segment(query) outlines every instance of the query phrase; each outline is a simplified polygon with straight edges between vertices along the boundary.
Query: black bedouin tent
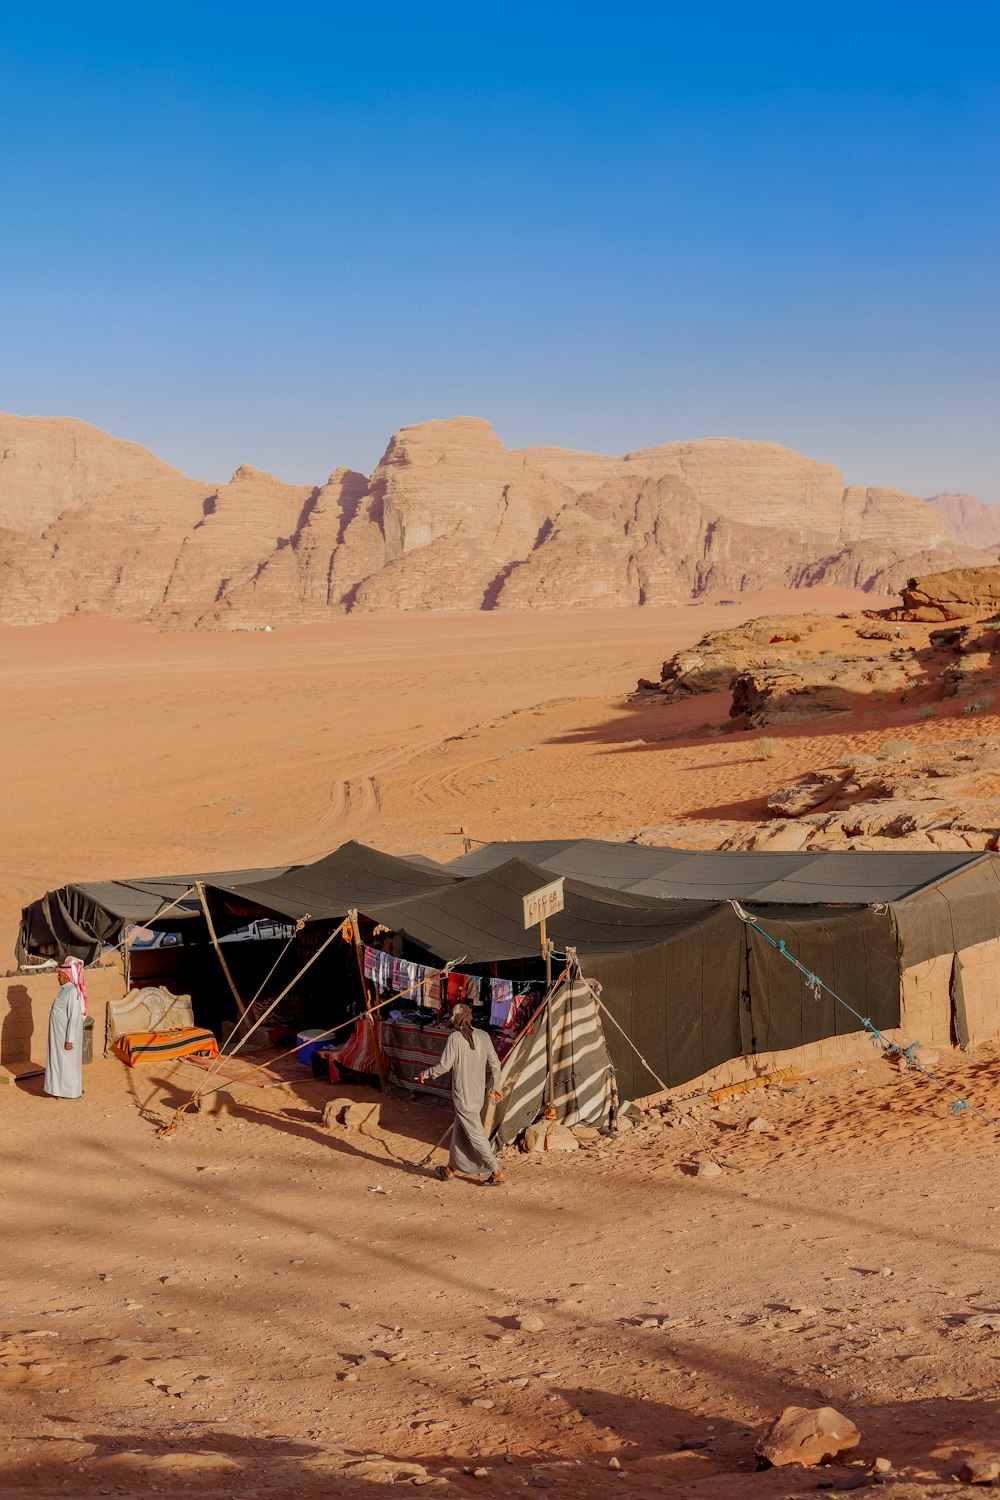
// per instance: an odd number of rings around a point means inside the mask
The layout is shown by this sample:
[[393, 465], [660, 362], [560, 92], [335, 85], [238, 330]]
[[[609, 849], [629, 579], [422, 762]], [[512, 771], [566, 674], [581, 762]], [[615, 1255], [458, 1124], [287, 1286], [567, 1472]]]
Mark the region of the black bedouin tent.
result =
[[853, 906], [887, 907], [895, 925], [902, 967], [908, 967], [938, 955], [952, 953], [1000, 935], [1000, 855], [975, 851], [941, 852], [917, 850], [755, 851], [703, 851], [592, 840], [562, 841], [551, 840], [487, 844], [449, 863], [447, 868], [463, 875], [479, 875], [518, 857], [553, 873], [573, 876], [593, 885], [670, 900], [714, 901], [735, 899], [751, 909]]
[[[352, 842], [309, 865], [150, 880], [88, 883], [63, 887], [25, 908], [17, 956], [70, 951], [90, 961], [132, 921], [208, 937], [197, 884], [201, 884], [218, 934], [265, 914], [306, 924], [302, 939], [342, 920], [351, 910], [394, 931], [415, 960], [464, 961], [471, 966], [541, 964], [537, 930], [524, 931], [521, 897], [566, 871], [565, 908], [548, 924], [557, 957], [575, 947], [587, 976], [602, 985], [607, 1037], [623, 1096], [654, 1093], [657, 1078], [674, 1087], [736, 1057], [788, 1050], [859, 1030], [859, 1021], [828, 995], [814, 996], [800, 973], [742, 921], [730, 902], [737, 899], [796, 957], [881, 1030], [899, 1025], [902, 969], [938, 954], [954, 953], [1000, 935], [1000, 856], [853, 850], [829, 854], [711, 853], [582, 841], [491, 846], [445, 866], [387, 855]], [[511, 848], [534, 852], [537, 859], [511, 858]], [[637, 1058], [646, 1057], [655, 1079]]]
[[177, 930], [204, 925], [204, 914], [197, 888], [199, 884], [233, 896], [231, 919], [219, 918], [218, 931], [230, 930], [246, 919], [239, 914], [237, 892], [260, 892], [263, 899], [246, 905], [251, 914], [263, 910], [283, 915], [341, 916], [363, 899], [389, 900], [454, 883], [461, 877], [442, 866], [391, 856], [352, 841], [312, 864], [149, 878], [73, 883], [47, 893], [24, 908], [15, 953], [20, 965], [34, 958], [72, 954], [91, 964], [105, 945], [117, 943], [126, 925], [135, 924], [158, 930]]
[[[586, 976], [601, 985], [601, 999], [616, 1023], [604, 1027], [622, 1095], [644, 1096], [659, 1090], [659, 1079], [672, 1088], [740, 1055], [795, 1047], [859, 1029], [857, 1021], [827, 996], [817, 1001], [797, 972], [741, 920], [728, 901], [665, 900], [567, 879], [564, 888], [565, 909], [549, 920], [548, 933], [556, 947], [556, 962], [569, 946], [577, 950]], [[515, 858], [493, 870], [397, 899], [380, 899], [376, 893], [345, 903], [336, 880], [327, 881], [313, 865], [307, 881], [284, 877], [238, 887], [209, 887], [212, 909], [222, 908], [232, 918], [267, 913], [328, 923], [342, 919], [349, 905], [441, 963], [460, 959], [472, 966], [541, 958], [537, 929], [524, 929], [522, 897], [551, 880], [550, 871]], [[883, 1030], [899, 1025], [900, 989], [895, 934], [888, 914], [861, 907], [816, 908], [793, 916], [785, 909], [757, 908], [757, 913], [808, 967], [818, 969]]]

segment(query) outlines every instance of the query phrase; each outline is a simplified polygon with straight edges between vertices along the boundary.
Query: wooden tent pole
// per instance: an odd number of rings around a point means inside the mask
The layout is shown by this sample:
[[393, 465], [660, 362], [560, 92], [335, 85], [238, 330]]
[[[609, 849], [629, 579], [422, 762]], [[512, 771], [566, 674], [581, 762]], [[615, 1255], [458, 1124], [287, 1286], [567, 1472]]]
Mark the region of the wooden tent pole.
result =
[[364, 971], [363, 948], [361, 943], [357, 909], [349, 909], [348, 920], [351, 925], [360, 981], [367, 1013], [372, 1026], [381, 1090], [385, 1092], [387, 1085], [387, 1071], [381, 1036], [381, 1015], [374, 1012], [372, 1007], [369, 989]]
[[[546, 1006], [546, 1041], [547, 1073], [545, 1099], [546, 1105], [552, 1105], [554, 1101], [554, 1072], [552, 1026], [551, 1021], [551, 1005]], [[540, 932], [543, 956], [545, 962], [546, 992], [547, 996], [552, 988], [551, 973], [551, 947], [547, 936], [546, 917], [541, 917]]]
[[218, 940], [207, 901], [204, 884], [200, 881], [195, 884], [212, 942], [230, 988], [239, 1008], [240, 1020], [245, 1019], [248, 1007], [244, 1002], [235, 984]]

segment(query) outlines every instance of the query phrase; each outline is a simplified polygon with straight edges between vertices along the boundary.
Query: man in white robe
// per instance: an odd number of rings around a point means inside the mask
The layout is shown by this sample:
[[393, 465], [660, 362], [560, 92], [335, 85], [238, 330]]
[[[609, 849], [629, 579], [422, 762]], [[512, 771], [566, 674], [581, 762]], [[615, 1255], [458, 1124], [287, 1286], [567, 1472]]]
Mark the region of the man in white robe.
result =
[[455, 1004], [451, 1013], [452, 1031], [439, 1062], [419, 1076], [422, 1083], [451, 1074], [453, 1103], [455, 1111], [448, 1165], [439, 1167], [438, 1174], [443, 1180], [451, 1180], [457, 1171], [480, 1176], [485, 1186], [504, 1186], [505, 1179], [483, 1128], [482, 1113], [486, 1097], [486, 1077], [490, 1076], [490, 1098], [500, 1102], [501, 1066], [491, 1038], [485, 1031], [473, 1028], [471, 1010], [466, 1004]]
[[50, 1096], [66, 1099], [76, 1099], [82, 1096], [83, 1023], [87, 1010], [82, 964], [79, 959], [69, 958], [61, 963], [58, 970], [61, 986], [53, 1002], [49, 1017], [47, 1054], [43, 1091]]

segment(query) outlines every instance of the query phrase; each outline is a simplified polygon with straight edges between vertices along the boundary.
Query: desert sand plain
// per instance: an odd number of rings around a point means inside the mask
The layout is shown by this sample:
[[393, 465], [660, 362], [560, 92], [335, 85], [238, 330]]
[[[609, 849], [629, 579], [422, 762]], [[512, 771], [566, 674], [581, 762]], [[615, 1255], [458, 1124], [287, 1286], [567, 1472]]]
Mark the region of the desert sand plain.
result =
[[[116, 1060], [94, 1061], [79, 1104], [44, 1099], [38, 1079], [1, 1091], [6, 1228], [0, 1274], [1, 1494], [359, 1495], [391, 1482], [458, 1496], [531, 1493], [787, 1497], [861, 1476], [861, 1469], [753, 1471], [753, 1439], [784, 1405], [833, 1403], [861, 1427], [860, 1458], [888, 1457], [900, 1497], [951, 1494], [964, 1456], [1000, 1444], [998, 1402], [997, 1133], [873, 1056], [866, 1065], [799, 1081], [792, 1091], [736, 1103], [692, 1131], [659, 1120], [568, 1156], [513, 1159], [504, 1192], [439, 1182], [416, 1165], [444, 1125], [440, 1109], [390, 1103], [380, 1137], [333, 1139], [318, 1123], [327, 1090], [314, 1081], [256, 1093], [237, 1118], [197, 1116], [166, 1141], [154, 1132], [194, 1084], [185, 1063], [127, 1073]], [[526, 615], [351, 616], [333, 625], [259, 634], [158, 634], [150, 628], [79, 621], [0, 633], [3, 781], [0, 940], [9, 954], [20, 902], [71, 878], [162, 873], [314, 858], [352, 835], [394, 852], [460, 853], [460, 827], [476, 838], [633, 835], [690, 818], [759, 818], [768, 792], [797, 774], [905, 730], [922, 741], [969, 731], [947, 716], [919, 722], [912, 707], [788, 725], [775, 760], [756, 757], [753, 734], [719, 735], [728, 706], [722, 694], [675, 706], [626, 699], [637, 677], [707, 629], [773, 610], [859, 608], [860, 596], [824, 589], [807, 596], [742, 596], [737, 605]], [[991, 1048], [941, 1064], [985, 1114], [1000, 1113]], [[709, 1145], [729, 1164], [720, 1178], [691, 1178], [681, 1165]], [[763, 1114], [772, 1132], [731, 1128]], [[529, 1335], [516, 1322], [530, 1311], [545, 1325]]]

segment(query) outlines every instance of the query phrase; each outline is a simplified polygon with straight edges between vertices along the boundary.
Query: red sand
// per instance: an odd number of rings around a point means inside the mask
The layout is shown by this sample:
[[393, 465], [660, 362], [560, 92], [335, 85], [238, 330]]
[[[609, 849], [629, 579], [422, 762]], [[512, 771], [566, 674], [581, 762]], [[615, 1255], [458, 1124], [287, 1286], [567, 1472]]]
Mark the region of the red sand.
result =
[[[130, 1073], [113, 1060], [93, 1064], [79, 1105], [44, 1100], [36, 1081], [1, 1091], [8, 1232], [0, 1270], [4, 1472], [0, 1494], [352, 1495], [422, 1463], [433, 1493], [514, 1495], [536, 1487], [589, 1496], [628, 1493], [782, 1497], [815, 1490], [816, 1473], [752, 1470], [753, 1436], [784, 1404], [831, 1401], [859, 1422], [864, 1457], [885, 1453], [903, 1474], [896, 1496], [943, 1495], [963, 1453], [999, 1442], [993, 1332], [959, 1320], [1000, 1307], [991, 1276], [1000, 1185], [993, 1129], [949, 1114], [946, 1102], [874, 1058], [870, 1065], [731, 1107], [729, 1122], [761, 1113], [778, 1125], [774, 1136], [704, 1127], [732, 1170], [711, 1181], [686, 1177], [680, 1163], [699, 1145], [685, 1128], [639, 1130], [614, 1145], [554, 1159], [515, 1159], [503, 1192], [439, 1183], [414, 1166], [447, 1120], [433, 1108], [389, 1104], [384, 1136], [334, 1139], [318, 1123], [329, 1090], [311, 1081], [253, 1093], [241, 1120], [193, 1117], [168, 1141], [154, 1131], [201, 1076], [184, 1064]], [[783, 730], [778, 761], [758, 761], [750, 737], [680, 733], [725, 717], [725, 703], [703, 699], [680, 711], [625, 702], [634, 679], [707, 628], [789, 605], [777, 595], [714, 608], [563, 615], [348, 619], [326, 629], [260, 635], [164, 636], [139, 628], [82, 623], [0, 633], [4, 715], [0, 937], [9, 950], [19, 902], [71, 877], [155, 873], [314, 857], [352, 834], [389, 849], [457, 853], [460, 825], [479, 838], [626, 833], [693, 814], [752, 808], [789, 773], [898, 731], [897, 716]], [[1000, 1113], [993, 1048], [943, 1064], [988, 1114]], [[825, 591], [804, 601], [827, 611], [857, 600]], [[909, 737], [956, 732], [937, 720], [907, 725]], [[541, 1312], [544, 1332], [517, 1333], [516, 1314]]]

